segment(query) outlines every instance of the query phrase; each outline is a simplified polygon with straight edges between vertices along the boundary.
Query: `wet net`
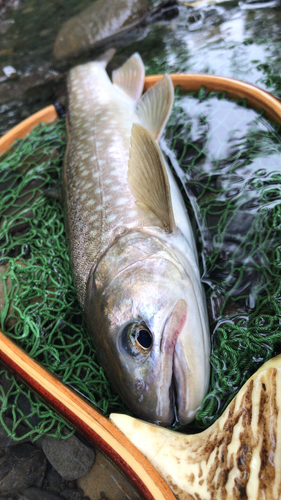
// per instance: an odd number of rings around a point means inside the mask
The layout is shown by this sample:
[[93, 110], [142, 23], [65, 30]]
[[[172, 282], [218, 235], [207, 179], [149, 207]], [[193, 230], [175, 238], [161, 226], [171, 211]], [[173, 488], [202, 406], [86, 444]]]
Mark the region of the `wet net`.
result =
[[[263, 362], [281, 351], [281, 335], [279, 331], [281, 290], [281, 247], [280, 243], [281, 219], [280, 191], [281, 181], [281, 141], [278, 128], [247, 107], [245, 102], [239, 104], [225, 99], [224, 95], [206, 94], [203, 88], [197, 95], [178, 94], [162, 145], [178, 177], [197, 236], [202, 278], [206, 290], [212, 341], [210, 390], [190, 428], [205, 428], [213, 422], [247, 379]], [[16, 142], [0, 163], [0, 273], [1, 329], [38, 361], [70, 386], [86, 397], [107, 415], [112, 411], [129, 413], [106, 379], [102, 369], [99, 365], [79, 308], [71, 275], [61, 202], [46, 195], [46, 190], [54, 188], [60, 178], [66, 143], [65, 121], [60, 118], [55, 124], [36, 127], [27, 138]], [[14, 439], [21, 439], [28, 434], [33, 440], [45, 434], [63, 437], [72, 430], [38, 398], [4, 369], [0, 369], [0, 422]]]

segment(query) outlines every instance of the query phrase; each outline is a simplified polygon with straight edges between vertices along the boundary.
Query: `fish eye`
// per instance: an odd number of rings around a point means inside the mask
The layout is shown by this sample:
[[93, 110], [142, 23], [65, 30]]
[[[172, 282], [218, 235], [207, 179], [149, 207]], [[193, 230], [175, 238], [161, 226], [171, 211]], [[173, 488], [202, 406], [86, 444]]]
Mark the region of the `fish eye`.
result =
[[144, 324], [136, 323], [131, 323], [126, 325], [122, 332], [122, 340], [123, 348], [134, 357], [140, 354], [145, 355], [149, 353], [152, 347], [153, 341], [153, 337], [149, 329]]
[[133, 347], [143, 354], [147, 354], [151, 349], [152, 345], [152, 335], [148, 328], [145, 326], [141, 324], [132, 324], [130, 329], [129, 332], [129, 340]]
[[146, 350], [151, 348], [152, 342], [152, 337], [151, 332], [146, 329], [142, 328], [138, 330], [138, 331], [136, 334], [136, 343], [142, 348]]

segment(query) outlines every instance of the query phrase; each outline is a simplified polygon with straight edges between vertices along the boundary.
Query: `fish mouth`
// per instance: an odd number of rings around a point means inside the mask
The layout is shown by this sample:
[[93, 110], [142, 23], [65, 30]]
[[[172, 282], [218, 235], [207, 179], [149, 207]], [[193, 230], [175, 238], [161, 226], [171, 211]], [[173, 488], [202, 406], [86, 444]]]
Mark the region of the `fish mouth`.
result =
[[[188, 371], [186, 365], [184, 367], [178, 351], [178, 343], [175, 346], [173, 357], [173, 368], [171, 384], [171, 394], [170, 405], [174, 408], [175, 418], [175, 422], [180, 424], [184, 424], [191, 420], [186, 414], [186, 410], [188, 395], [188, 388], [186, 383], [188, 376]], [[182, 416], [185, 415], [185, 418]]]
[[184, 335], [179, 335], [175, 344], [173, 355], [172, 374], [171, 381], [170, 404], [173, 409], [174, 407], [175, 422], [183, 425], [187, 424], [193, 420], [200, 406], [205, 394], [205, 384], [202, 384], [202, 379], [204, 379], [203, 366], [201, 376], [198, 376], [198, 370], [194, 369], [199, 366], [199, 361], [192, 349], [186, 349], [186, 339]]
[[[171, 412], [176, 420], [179, 419], [181, 424], [181, 416], [185, 413], [185, 409], [188, 397], [186, 397], [188, 389], [187, 385], [188, 373], [188, 368], [185, 354], [183, 353], [181, 334], [185, 325], [187, 317], [187, 305], [185, 301], [181, 299], [175, 305], [168, 319], [165, 330], [165, 337], [164, 348], [167, 356], [171, 356], [172, 360], [171, 365], [171, 375], [168, 398]], [[184, 423], [187, 421], [184, 417]]]

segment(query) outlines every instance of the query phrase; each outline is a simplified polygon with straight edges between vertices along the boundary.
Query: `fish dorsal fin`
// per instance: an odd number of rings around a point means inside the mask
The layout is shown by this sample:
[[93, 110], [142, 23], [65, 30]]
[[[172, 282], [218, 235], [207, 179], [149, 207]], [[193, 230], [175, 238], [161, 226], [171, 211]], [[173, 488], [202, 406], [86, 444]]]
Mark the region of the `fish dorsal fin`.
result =
[[112, 79], [113, 83], [119, 87], [129, 96], [136, 102], [140, 99], [143, 89], [145, 73], [145, 70], [143, 62], [139, 54], [135, 53], [117, 70], [113, 71], [112, 75]]
[[139, 124], [133, 124], [132, 128], [130, 154], [128, 169], [128, 182], [131, 192], [138, 202], [144, 205], [156, 215], [163, 223], [168, 232], [172, 232], [175, 227], [174, 216], [172, 206], [169, 182], [162, 156], [158, 146], [147, 130]]
[[148, 89], [148, 90], [143, 96], [138, 105], [137, 112], [142, 123], [156, 141], [159, 142], [161, 135], [170, 115], [174, 99], [174, 88], [170, 77], [166, 74], [154, 85]]

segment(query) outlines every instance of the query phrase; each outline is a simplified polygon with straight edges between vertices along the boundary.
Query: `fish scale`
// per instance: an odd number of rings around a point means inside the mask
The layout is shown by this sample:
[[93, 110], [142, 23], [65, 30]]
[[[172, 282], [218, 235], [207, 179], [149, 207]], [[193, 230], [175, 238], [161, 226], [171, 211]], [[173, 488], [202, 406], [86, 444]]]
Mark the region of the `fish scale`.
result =
[[[83, 308], [85, 298], [87, 278], [93, 265], [117, 236], [135, 227], [141, 227], [161, 224], [151, 212], [144, 212], [137, 204], [128, 187], [127, 178], [131, 129], [131, 122], [140, 122], [131, 102], [123, 92], [116, 87], [113, 94], [111, 81], [105, 73], [101, 75], [97, 68], [90, 63], [73, 69], [70, 74], [68, 92], [70, 96], [68, 126], [70, 143], [67, 154], [64, 169], [64, 177], [67, 196], [67, 223], [73, 272], [79, 300]], [[126, 121], [122, 120], [125, 111]]]

